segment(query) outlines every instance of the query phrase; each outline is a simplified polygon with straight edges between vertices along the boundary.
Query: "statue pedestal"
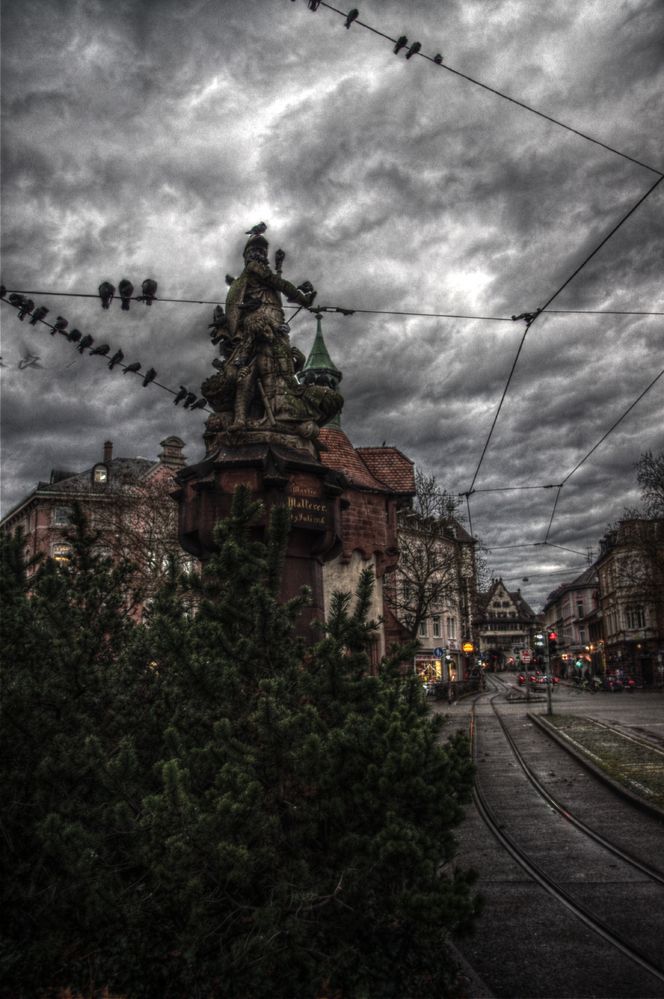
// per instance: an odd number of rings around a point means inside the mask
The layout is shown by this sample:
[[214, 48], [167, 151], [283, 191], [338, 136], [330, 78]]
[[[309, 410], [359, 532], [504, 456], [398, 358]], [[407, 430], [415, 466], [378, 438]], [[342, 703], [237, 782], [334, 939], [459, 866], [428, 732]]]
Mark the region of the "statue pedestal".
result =
[[234, 492], [238, 485], [244, 485], [264, 507], [264, 515], [254, 526], [257, 536], [263, 536], [272, 506], [287, 506], [290, 512], [291, 522], [280, 596], [284, 601], [296, 595], [305, 584], [312, 592], [312, 606], [304, 609], [299, 621], [298, 632], [309, 641], [318, 638], [310, 626], [314, 619], [324, 620], [323, 563], [337, 555], [341, 549], [341, 495], [343, 487], [339, 473], [327, 468], [310, 453], [281, 444], [265, 441], [218, 448], [199, 463], [182, 468], [176, 478], [179, 488], [174, 495], [179, 504], [179, 537], [184, 550], [204, 561], [214, 550], [214, 529], [217, 522], [229, 516]]

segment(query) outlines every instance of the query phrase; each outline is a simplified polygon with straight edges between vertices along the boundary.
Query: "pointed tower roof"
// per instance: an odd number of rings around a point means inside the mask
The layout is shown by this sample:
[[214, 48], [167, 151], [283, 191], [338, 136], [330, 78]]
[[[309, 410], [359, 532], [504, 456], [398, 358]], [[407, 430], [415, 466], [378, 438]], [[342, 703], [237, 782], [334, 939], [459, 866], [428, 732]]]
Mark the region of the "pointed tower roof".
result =
[[[311, 384], [326, 385], [332, 388], [336, 389], [343, 376], [341, 371], [332, 362], [323, 337], [321, 313], [318, 313], [316, 334], [312, 347], [298, 378], [303, 384]], [[337, 414], [326, 426], [340, 427], [340, 414]]]

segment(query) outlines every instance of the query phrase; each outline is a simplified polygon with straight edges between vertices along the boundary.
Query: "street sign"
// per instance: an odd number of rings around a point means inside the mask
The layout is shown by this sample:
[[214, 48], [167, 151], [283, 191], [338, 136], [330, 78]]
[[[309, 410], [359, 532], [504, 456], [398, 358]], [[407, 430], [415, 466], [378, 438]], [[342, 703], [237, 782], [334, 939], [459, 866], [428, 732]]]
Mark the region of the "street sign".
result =
[[434, 657], [438, 658], [442, 658], [444, 655], [445, 650], [441, 647], [438, 647], [433, 650]]

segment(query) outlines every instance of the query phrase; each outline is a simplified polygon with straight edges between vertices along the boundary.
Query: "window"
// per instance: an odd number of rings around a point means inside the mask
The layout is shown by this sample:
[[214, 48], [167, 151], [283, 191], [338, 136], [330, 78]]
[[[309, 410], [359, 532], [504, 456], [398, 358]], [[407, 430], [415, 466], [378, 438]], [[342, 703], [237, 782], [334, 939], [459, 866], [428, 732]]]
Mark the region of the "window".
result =
[[54, 506], [52, 513], [52, 522], [54, 526], [66, 527], [70, 525], [70, 519], [73, 511], [68, 507], [60, 506]]
[[426, 620], [421, 620], [419, 627], [419, 634], [422, 638], [427, 636], [427, 624]]
[[630, 629], [645, 628], [645, 616], [643, 608], [639, 607], [626, 608], [626, 614], [627, 628]]
[[437, 638], [441, 637], [441, 619], [439, 615], [434, 615], [432, 619], [432, 629], [433, 637]]
[[584, 615], [584, 606], [582, 601], [578, 599], [577, 604], [577, 617], [581, 619]]
[[93, 483], [106, 483], [108, 480], [108, 470], [106, 465], [96, 465], [93, 470]]
[[446, 622], [447, 626], [447, 634], [450, 639], [456, 639], [456, 619], [452, 617], [448, 617]]
[[68, 562], [71, 557], [72, 551], [71, 546], [66, 543], [57, 543], [52, 546], [51, 553], [52, 558], [57, 562], [64, 563]]

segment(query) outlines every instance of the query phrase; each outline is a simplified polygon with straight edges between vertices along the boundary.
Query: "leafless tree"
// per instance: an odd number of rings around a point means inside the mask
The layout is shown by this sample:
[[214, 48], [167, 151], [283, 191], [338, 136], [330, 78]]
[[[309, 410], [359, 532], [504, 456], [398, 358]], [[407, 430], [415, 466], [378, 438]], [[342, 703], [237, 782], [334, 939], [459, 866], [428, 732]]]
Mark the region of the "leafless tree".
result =
[[650, 452], [644, 452], [637, 464], [637, 481], [641, 489], [641, 503], [639, 507], [625, 510], [623, 517], [614, 530], [616, 541], [621, 549], [620, 560], [622, 583], [635, 607], [651, 607], [660, 619], [664, 618], [664, 453], [655, 456]]
[[178, 539], [177, 504], [170, 494], [174, 487], [171, 477], [154, 475], [119, 484], [109, 492], [104, 502], [94, 506], [93, 525], [99, 532], [99, 546], [115, 559], [127, 559], [135, 568], [135, 583], [148, 598], [167, 579], [173, 562], [184, 571], [194, 567], [192, 560], [181, 547]]
[[461, 526], [458, 500], [438, 484], [435, 476], [416, 471], [416, 495], [412, 507], [404, 507], [398, 512], [399, 558], [396, 571], [392, 576], [386, 589], [387, 602], [408, 637], [416, 639], [422, 622], [435, 612], [452, 608], [469, 613], [467, 580], [471, 577], [473, 593], [475, 589], [474, 547], [472, 543], [462, 542], [459, 536]]

